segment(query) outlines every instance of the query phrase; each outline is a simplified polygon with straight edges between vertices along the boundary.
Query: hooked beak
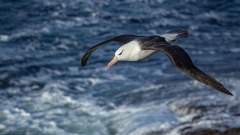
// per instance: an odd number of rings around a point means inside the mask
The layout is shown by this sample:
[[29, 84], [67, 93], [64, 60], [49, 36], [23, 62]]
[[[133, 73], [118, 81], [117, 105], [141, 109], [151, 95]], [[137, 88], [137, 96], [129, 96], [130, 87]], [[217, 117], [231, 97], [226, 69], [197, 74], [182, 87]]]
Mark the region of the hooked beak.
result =
[[118, 59], [115, 55], [111, 62], [108, 63], [107, 67], [109, 68], [117, 62], [118, 62]]

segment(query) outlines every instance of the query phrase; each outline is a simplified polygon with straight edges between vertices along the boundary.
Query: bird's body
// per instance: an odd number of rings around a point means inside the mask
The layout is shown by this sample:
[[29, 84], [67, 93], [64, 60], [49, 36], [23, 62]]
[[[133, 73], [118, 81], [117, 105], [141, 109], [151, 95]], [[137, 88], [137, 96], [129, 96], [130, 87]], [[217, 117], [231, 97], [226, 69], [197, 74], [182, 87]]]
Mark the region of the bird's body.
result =
[[[122, 48], [127, 48], [129, 49], [123, 51], [128, 55], [125, 60], [124, 58], [123, 61], [139, 61], [144, 59], [152, 55], [158, 51], [156, 50], [142, 50], [141, 47], [142, 49], [142, 44], [139, 44], [141, 43], [137, 40], [133, 40], [135, 41], [132, 41], [122, 46]], [[118, 52], [115, 53], [118, 54]]]
[[96, 45], [89, 49], [82, 59], [81, 66], [85, 66], [89, 57], [92, 53], [94, 51], [98, 48], [107, 44], [111, 42], [117, 42], [123, 44], [115, 53], [115, 55], [113, 59], [108, 65], [109, 68], [113, 65], [118, 61], [139, 61], [144, 59], [159, 51], [163, 52], [168, 56], [172, 63], [174, 67], [185, 73], [191, 77], [196, 80], [212, 87], [219, 91], [229, 95], [232, 95], [222, 84], [196, 67], [193, 63], [190, 57], [185, 50], [178, 46], [171, 44], [175, 41], [180, 38], [187, 38], [189, 34], [185, 31], [179, 30], [174, 30], [165, 34], [154, 36], [148, 36], [126, 35], [121, 35], [108, 40], [102, 42]]

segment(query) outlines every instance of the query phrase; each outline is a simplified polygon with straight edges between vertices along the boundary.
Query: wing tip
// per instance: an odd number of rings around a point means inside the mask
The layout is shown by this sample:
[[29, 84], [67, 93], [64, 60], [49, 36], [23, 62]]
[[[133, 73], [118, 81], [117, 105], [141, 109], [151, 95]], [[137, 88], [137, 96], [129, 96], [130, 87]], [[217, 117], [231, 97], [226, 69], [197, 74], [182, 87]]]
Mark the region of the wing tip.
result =
[[85, 59], [85, 55], [81, 60], [80, 66], [81, 65], [82, 67], [86, 66], [87, 60]]
[[222, 93], [228, 94], [226, 95], [234, 96], [230, 91], [226, 90]]
[[81, 64], [81, 67], [85, 67], [85, 65]]
[[83, 67], [85, 67], [86, 66], [86, 62], [82, 60], [80, 65]]
[[216, 87], [214, 88], [225, 94], [232, 96], [234, 96], [231, 92], [222, 85], [221, 86], [217, 88]]

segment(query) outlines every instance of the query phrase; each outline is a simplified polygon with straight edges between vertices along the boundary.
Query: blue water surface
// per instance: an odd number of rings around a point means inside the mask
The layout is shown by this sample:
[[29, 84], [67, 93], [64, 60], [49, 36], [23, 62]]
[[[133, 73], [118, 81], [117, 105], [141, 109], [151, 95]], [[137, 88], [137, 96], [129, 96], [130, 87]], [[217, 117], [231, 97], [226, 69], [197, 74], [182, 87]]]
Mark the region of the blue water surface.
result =
[[[115, 0], [94, 1], [88, 0], [0, 0], [0, 134], [20, 134], [65, 135], [175, 135], [181, 135], [187, 132], [202, 129], [212, 129], [221, 131], [240, 126], [240, 28], [240, 2], [236, 0], [221, 0], [217, 1], [197, 0]], [[188, 77], [174, 68], [168, 58], [163, 53], [159, 53], [141, 62], [120, 62], [108, 70], [106, 66], [111, 59], [119, 45], [115, 44], [100, 48], [91, 56], [86, 67], [80, 67], [80, 61], [85, 52], [93, 45], [112, 37], [122, 34], [152, 35], [165, 33], [175, 29], [181, 29], [189, 31], [189, 38], [177, 41], [176, 44], [185, 49], [191, 57], [196, 65], [205, 72], [213, 76], [234, 94], [233, 97], [223, 94]]]

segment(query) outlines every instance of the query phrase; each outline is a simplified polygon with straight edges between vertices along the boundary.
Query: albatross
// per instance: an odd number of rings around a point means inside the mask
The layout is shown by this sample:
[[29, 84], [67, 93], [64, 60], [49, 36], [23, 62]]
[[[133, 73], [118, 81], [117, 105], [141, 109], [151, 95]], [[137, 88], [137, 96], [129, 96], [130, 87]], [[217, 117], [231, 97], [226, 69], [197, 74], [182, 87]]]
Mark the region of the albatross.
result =
[[117, 42], [123, 45], [116, 51], [113, 59], [109, 62], [107, 66], [109, 68], [119, 61], [139, 61], [149, 57], [153, 54], [157, 52], [164, 52], [168, 56], [172, 63], [174, 67], [181, 71], [185, 73], [194, 79], [202, 83], [210, 86], [221, 92], [232, 96], [233, 94], [228, 90], [219, 82], [215, 79], [202, 71], [194, 65], [190, 57], [186, 51], [182, 48], [178, 46], [173, 44], [177, 39], [189, 37], [187, 31], [181, 30], [173, 30], [166, 33], [167, 34], [149, 36], [127, 35], [123, 35], [117, 36], [102, 42], [92, 47], [86, 52], [81, 61], [81, 65], [82, 67], [86, 66], [88, 59], [93, 52], [98, 48], [113, 42]]

